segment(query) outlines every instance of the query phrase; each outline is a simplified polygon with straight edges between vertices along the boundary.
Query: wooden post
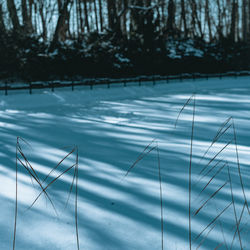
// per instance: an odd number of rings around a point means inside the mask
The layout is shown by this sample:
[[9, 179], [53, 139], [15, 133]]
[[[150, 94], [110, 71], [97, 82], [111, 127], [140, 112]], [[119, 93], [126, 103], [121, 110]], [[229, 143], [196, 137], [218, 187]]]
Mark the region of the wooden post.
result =
[[7, 97], [8, 93], [8, 89], [7, 82], [5, 82], [5, 94]]
[[32, 85], [33, 84], [29, 83], [29, 93], [31, 96], [32, 92]]
[[139, 76], [139, 86], [141, 86], [141, 78]]

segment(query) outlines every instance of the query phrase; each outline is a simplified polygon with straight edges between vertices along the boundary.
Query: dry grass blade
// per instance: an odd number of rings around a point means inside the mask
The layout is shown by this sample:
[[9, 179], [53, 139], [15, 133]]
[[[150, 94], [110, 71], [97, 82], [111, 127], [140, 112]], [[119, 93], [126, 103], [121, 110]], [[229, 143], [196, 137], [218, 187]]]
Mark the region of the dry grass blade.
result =
[[18, 149], [17, 151], [18, 143], [18, 138], [17, 136], [16, 151], [16, 170], [15, 168], [16, 178], [15, 180], [16, 182], [15, 199], [15, 210], [14, 227], [13, 244], [13, 250], [15, 250], [16, 235], [17, 223], [17, 219], [18, 203], [18, 170], [17, 166], [18, 168], [17, 159], [17, 153]]
[[32, 149], [31, 145], [28, 143], [30, 142], [28, 142], [23, 138], [19, 136], [17, 137], [18, 141], [17, 139], [19, 147], [20, 145], [19, 141], [21, 140], [22, 141], [28, 146]]
[[[37, 174], [36, 173], [36, 172], [29, 162], [28, 161], [27, 159], [21, 150], [21, 146], [20, 148], [18, 144], [19, 149], [18, 147], [18, 152], [20, 152], [20, 153], [24, 158], [26, 165], [22, 162], [20, 158], [17, 155], [17, 159], [20, 163], [28, 172], [30, 177], [34, 179], [38, 184], [43, 191], [43, 187], [39, 179]], [[58, 214], [54, 205], [51, 199], [47, 193], [48, 192], [44, 192], [46, 198], [47, 197], [49, 200], [55, 212], [56, 216], [58, 216]], [[30, 170], [27, 166], [28, 166], [32, 169], [32, 173]], [[26, 211], [30, 209], [31, 207], [26, 210]]]
[[208, 232], [201, 241], [199, 245], [197, 246], [196, 250], [198, 250], [200, 248], [207, 238], [212, 230], [215, 228], [216, 224], [214, 224]]
[[223, 122], [217, 132], [217, 136], [219, 136], [219, 135], [225, 126], [232, 120], [232, 116], [231, 116]]
[[195, 242], [204, 232], [205, 230], [206, 232], [207, 228], [208, 228], [223, 214], [232, 204], [232, 202], [230, 202], [229, 205], [224, 208], [211, 222], [199, 233], [200, 234], [196, 236], [194, 240]]
[[228, 248], [225, 236], [223, 228], [223, 226], [220, 220], [218, 220], [219, 222], [220, 227], [223, 238], [224, 244], [227, 250], [228, 250]]
[[191, 222], [191, 191], [192, 184], [191, 180], [192, 168], [193, 148], [194, 129], [195, 119], [196, 101], [195, 95], [194, 94], [193, 103], [193, 108], [192, 125], [191, 135], [190, 146], [190, 153], [189, 170], [189, 185], [188, 183], [189, 187], [189, 207], [188, 205], [189, 213], [189, 246], [190, 250], [192, 249], [192, 239]]
[[137, 164], [138, 163], [147, 155], [155, 149], [156, 149], [157, 146], [155, 146], [151, 148], [149, 147], [151, 146], [154, 141], [155, 143], [155, 139], [153, 140], [145, 147], [143, 151], [138, 157], [134, 163], [130, 166], [123, 178], [127, 177], [128, 175]]
[[[124, 176], [125, 179], [131, 171], [136, 165], [141, 160], [147, 155], [154, 150], [158, 151], [157, 152], [158, 171], [159, 186], [160, 196], [160, 200], [161, 218], [161, 242], [162, 250], [164, 249], [164, 224], [163, 211], [162, 184], [161, 171], [160, 160], [160, 156], [158, 142], [154, 139], [144, 148], [143, 152], [139, 155], [137, 159], [127, 171], [125, 175]], [[155, 141], [156, 144], [157, 145], [150, 148], [150, 147]]]
[[[246, 205], [246, 203], [244, 203], [243, 206], [240, 217], [238, 223], [239, 227], [243, 216], [243, 215]], [[238, 228], [235, 229], [237, 230], [235, 230], [233, 238], [230, 249], [232, 249], [233, 244], [237, 233], [238, 233]]]
[[163, 206], [162, 189], [162, 184], [161, 171], [160, 160], [160, 156], [158, 144], [157, 142], [157, 151], [158, 167], [158, 173], [159, 181], [160, 195], [160, 199], [161, 215], [161, 229], [162, 245], [162, 250], [164, 249], [164, 227], [163, 210]]
[[206, 164], [202, 170], [201, 170], [199, 174], [201, 175], [205, 170], [217, 157], [219, 155], [231, 144], [233, 140], [229, 141], [212, 159], [209, 159], [211, 160], [207, 163], [209, 164]]
[[[13, 246], [13, 250], [15, 249], [16, 234], [17, 216], [17, 177], [18, 171], [17, 166], [18, 168], [18, 162], [26, 169], [30, 176], [33, 184], [33, 179], [36, 181], [42, 190], [27, 210], [31, 208], [35, 203], [41, 195], [43, 193], [44, 193], [51, 203], [57, 215], [57, 213], [55, 207], [52, 201], [46, 191], [49, 186], [51, 185], [63, 175], [68, 172], [68, 171], [74, 167], [75, 167], [74, 172], [73, 180], [71, 184], [69, 195], [67, 202], [68, 203], [69, 198], [73, 188], [74, 182], [75, 184], [75, 227], [76, 233], [77, 249], [79, 250], [80, 248], [79, 238], [78, 227], [78, 173], [79, 161], [78, 148], [79, 147], [75, 146], [72, 151], [65, 156], [56, 166], [56, 167], [52, 169], [45, 179], [46, 180], [55, 169], [69, 156], [75, 151], [76, 151], [76, 162], [72, 166], [68, 168], [63, 172], [55, 178], [44, 188], [41, 183], [39, 178], [34, 169], [30, 163], [27, 159], [25, 155], [22, 151], [22, 149], [19, 143], [19, 137], [17, 138], [16, 151], [16, 201], [15, 216], [14, 233]], [[21, 155], [25, 162], [25, 164], [18, 156], [18, 152]]]
[[190, 102], [195, 95], [196, 94], [192, 94], [190, 97], [182, 107], [178, 114], [177, 118], [175, 122], [175, 129], [179, 120], [179, 118], [185, 108]]
[[[25, 140], [23, 138], [19, 137], [18, 136], [17, 143], [17, 147], [18, 151], [23, 158], [25, 162], [26, 166], [26, 169], [30, 168], [36, 178], [36, 181], [39, 182], [40, 187], [41, 186], [40, 184], [40, 180], [36, 172], [30, 163], [25, 155], [22, 150], [22, 148], [19, 141], [20, 140], [22, 141], [32, 149], [31, 145]], [[30, 171], [28, 171], [30, 175], [29, 174], [33, 187], [34, 187], [33, 179], [31, 174]], [[21, 162], [19, 156], [18, 158], [19, 162], [25, 167], [22, 163], [22, 160]], [[46, 195], [45, 197], [47, 198]], [[55, 212], [56, 214], [56, 209]]]
[[239, 239], [241, 250], [243, 249], [242, 247], [241, 234], [240, 236], [239, 224], [237, 216], [235, 204], [233, 192], [232, 185], [231, 175], [230, 173], [230, 169], [228, 166], [228, 173], [230, 185], [231, 195], [233, 206], [234, 214], [235, 218], [235, 222], [236, 226]]
[[33, 173], [36, 177], [38, 179], [39, 181], [39, 179], [38, 175], [37, 175], [35, 170], [33, 168], [29, 161], [28, 161], [26, 157], [23, 153], [20, 145], [19, 144], [18, 142], [18, 151], [21, 155], [27, 164], [31, 169]]
[[65, 210], [67, 208], [70, 197], [73, 189], [74, 181], [75, 183], [76, 173], [76, 167], [74, 170], [74, 173], [72, 181], [69, 192], [67, 200], [65, 206]]
[[226, 185], [227, 185], [228, 181], [226, 181], [223, 185], [212, 194], [200, 207], [195, 213], [196, 216], [201, 210], [214, 196]]
[[45, 178], [43, 181], [44, 183], [47, 179], [52, 173], [53, 172], [60, 166], [62, 162], [72, 154], [75, 152], [76, 148], [75, 146], [64, 158], [63, 156], [63, 159], [59, 161], [59, 162], [49, 173]]
[[214, 250], [218, 250], [221, 246], [223, 246], [222, 242], [221, 244], [220, 242], [214, 249]]
[[79, 250], [80, 248], [79, 238], [78, 225], [78, 175], [79, 161], [78, 148], [76, 148], [76, 164], [75, 168], [76, 172], [75, 177], [76, 175], [75, 184], [75, 222], [76, 232], [77, 248]]
[[[18, 158], [19, 161], [23, 166], [29, 173], [32, 183], [33, 185], [33, 181], [32, 177], [34, 178], [41, 188], [42, 188], [42, 185], [38, 176], [36, 172], [32, 166], [23, 152], [20, 144], [18, 140], [18, 151], [23, 158], [25, 162], [26, 166], [25, 167], [22, 161], [21, 161], [19, 157]], [[29, 171], [29, 167], [31, 169], [32, 173]], [[46, 199], [48, 197], [47, 194], [45, 195]], [[25, 143], [27, 143], [26, 141], [22, 139]], [[57, 215], [56, 211], [55, 209], [55, 212]], [[54, 208], [53, 204], [52, 205]]]
[[194, 185], [195, 186], [205, 177], [209, 175], [220, 163], [224, 161], [224, 159], [221, 159], [217, 161], [213, 166], [213, 167], [210, 168], [204, 175], [199, 178], [199, 181], [198, 179]]
[[[16, 236], [17, 220], [18, 201], [18, 162], [27, 170], [32, 181], [32, 178], [38, 183], [42, 190], [43, 190], [43, 188], [40, 181], [38, 176], [36, 173], [36, 172], [22, 151], [22, 149], [19, 140], [21, 140], [26, 144], [29, 146], [30, 146], [27, 141], [20, 137], [17, 137], [16, 148], [16, 191], [15, 206], [15, 210], [14, 229], [13, 246], [13, 250], [15, 249]], [[57, 216], [58, 216], [57, 212], [54, 205], [52, 201], [46, 192], [45, 193], [46, 197], [48, 198]], [[25, 162], [25, 165], [18, 156], [18, 152], [22, 156]], [[33, 185], [33, 180], [32, 183]]]
[[233, 118], [233, 128], [234, 138], [235, 146], [237, 161], [238, 170], [240, 181], [241, 187], [243, 194], [246, 205], [249, 215], [250, 215], [250, 212], [246, 196], [245, 191], [245, 190], [242, 177], [241, 172], [240, 162], [239, 160], [238, 147], [236, 133], [235, 125], [234, 120]]
[[206, 185], [204, 187], [199, 194], [199, 197], [200, 195], [207, 187], [216, 176], [223, 170], [225, 166], [227, 166], [228, 163], [227, 162], [219, 169], [218, 170], [210, 179]]
[[[32, 173], [24, 164], [20, 159], [21, 158], [17, 157], [18, 160], [21, 164], [28, 172], [31, 177], [34, 178], [34, 179], [38, 184], [43, 191], [43, 187], [39, 180], [35, 177]], [[58, 214], [52, 200], [51, 199], [46, 191], [44, 193], [45, 195], [49, 200], [54, 210], [57, 217], [58, 217]], [[27, 211], [33, 206], [31, 206], [27, 208], [26, 211]]]
[[30, 209], [33, 205], [34, 207], [34, 205], [39, 198], [43, 193], [44, 192], [45, 192], [50, 185], [51, 185], [63, 175], [66, 173], [74, 167], [77, 165], [75, 164], [72, 165], [72, 166], [67, 169], [62, 173], [55, 178], [44, 188], [43, 189], [36, 198], [33, 202], [28, 209]]
[[204, 158], [212, 147], [226, 132], [232, 125], [233, 124], [231, 124], [224, 129], [224, 128], [232, 118], [233, 117], [231, 117], [227, 119], [221, 126], [217, 132], [210, 145], [205, 152], [201, 158], [199, 162], [200, 163]]

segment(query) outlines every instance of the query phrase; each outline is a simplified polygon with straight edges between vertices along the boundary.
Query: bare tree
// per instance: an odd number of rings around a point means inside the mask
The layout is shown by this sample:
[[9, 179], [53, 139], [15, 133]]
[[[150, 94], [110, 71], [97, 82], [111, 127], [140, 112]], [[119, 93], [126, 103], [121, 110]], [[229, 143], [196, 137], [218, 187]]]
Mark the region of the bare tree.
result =
[[17, 13], [16, 6], [14, 0], [7, 0], [7, 6], [9, 13], [10, 17], [13, 27], [14, 31], [20, 31], [20, 24]]
[[236, 27], [236, 17], [237, 5], [236, 0], [233, 0], [232, 4], [231, 19], [231, 23], [230, 32], [229, 36], [232, 41], [235, 41]]
[[1, 33], [5, 33], [6, 30], [4, 22], [4, 18], [3, 13], [2, 5], [0, 2], [0, 31]]
[[32, 23], [31, 19], [31, 15], [32, 11], [31, 10], [28, 14], [27, 2], [26, 0], [22, 0], [21, 2], [22, 12], [22, 16], [24, 29], [26, 33], [32, 33], [33, 31]]
[[60, 40], [65, 40], [65, 35], [68, 29], [69, 13], [68, 7], [72, 0], [65, 0], [62, 5], [60, 1], [60, 0], [58, 1], [59, 15], [56, 27], [54, 34], [52, 43], [52, 47]]
[[247, 40], [250, 44], [250, 0], [248, 0], [248, 15], [247, 30]]
[[188, 35], [187, 23], [186, 18], [186, 9], [184, 0], [181, 0], [181, 19], [183, 23], [184, 31], [184, 35], [186, 39]]
[[168, 6], [168, 10], [167, 27], [167, 33], [171, 35], [173, 35], [175, 31], [175, 10], [176, 12], [175, 4], [173, 0], [169, 0]]

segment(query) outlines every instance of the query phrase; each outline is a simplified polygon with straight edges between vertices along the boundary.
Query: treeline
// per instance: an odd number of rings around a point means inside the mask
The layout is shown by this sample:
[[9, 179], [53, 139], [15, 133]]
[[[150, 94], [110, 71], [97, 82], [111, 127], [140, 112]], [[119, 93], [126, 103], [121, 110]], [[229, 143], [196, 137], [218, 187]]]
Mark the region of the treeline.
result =
[[[59, 74], [60, 70], [64, 72], [64, 67], [69, 70], [69, 65], [75, 68], [69, 74], [96, 75], [95, 67], [101, 67], [98, 74], [121, 74], [164, 73], [164, 69], [158, 66], [162, 65], [169, 66], [167, 71], [190, 71], [186, 62], [191, 58], [194, 62], [193, 67], [200, 67], [201, 58], [206, 59], [204, 63], [204, 70], [208, 62], [216, 70], [215, 61], [225, 62], [225, 70], [237, 67], [244, 69], [248, 68], [249, 64], [245, 57], [249, 55], [250, 31], [250, 0], [1, 0], [0, 5], [0, 51], [2, 56], [0, 60], [0, 73], [7, 76], [16, 72], [26, 75], [31, 71], [39, 75], [39, 70], [44, 71], [41, 75]], [[67, 67], [62, 64], [67, 63]]]

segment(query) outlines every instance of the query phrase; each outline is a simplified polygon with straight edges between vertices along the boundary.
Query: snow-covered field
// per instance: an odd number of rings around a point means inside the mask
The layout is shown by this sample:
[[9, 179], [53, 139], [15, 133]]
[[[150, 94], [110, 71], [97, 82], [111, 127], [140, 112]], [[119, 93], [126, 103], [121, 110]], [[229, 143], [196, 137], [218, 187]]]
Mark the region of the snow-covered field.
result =
[[[250, 249], [249, 217], [248, 206], [250, 202], [250, 77], [245, 78], [231, 78], [176, 82], [171, 84], [159, 83], [154, 86], [114, 86], [109, 89], [105, 86], [99, 86], [92, 90], [80, 88], [72, 92], [66, 89], [33, 93], [12, 93], [8, 96], [2, 95], [0, 103], [0, 213], [0, 249], [6, 250], [13, 249], [13, 243], [16, 197], [16, 158], [18, 168], [16, 237], [15, 250], [73, 250], [77, 248], [75, 217], [76, 213], [75, 187], [77, 182], [77, 197], [79, 248], [90, 250], [119, 250], [190, 249], [189, 240], [191, 235], [191, 249]], [[46, 189], [47, 196], [42, 194], [31, 208], [27, 210], [41, 191], [41, 186], [46, 187], [56, 176], [60, 177]], [[67, 155], [66, 159], [44, 180], [51, 170]], [[18, 135], [20, 150], [15, 155]], [[73, 186], [67, 207], [66, 204], [73, 180]], [[74, 166], [78, 149], [79, 164]], [[143, 151], [143, 156], [133, 165]], [[181, 110], [178, 122], [175, 127], [176, 120]], [[188, 105], [183, 106], [191, 96]], [[65, 171], [73, 165], [69, 172]]]

